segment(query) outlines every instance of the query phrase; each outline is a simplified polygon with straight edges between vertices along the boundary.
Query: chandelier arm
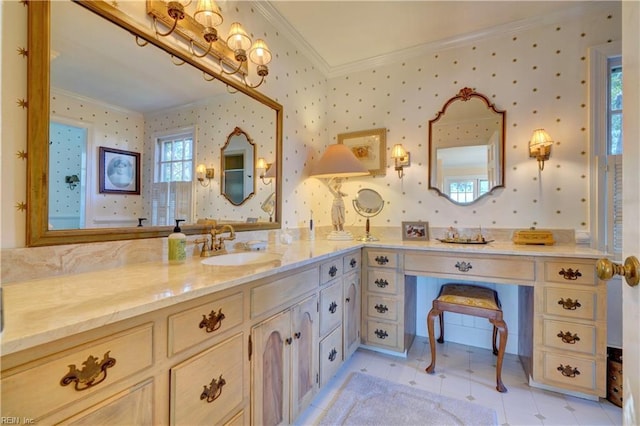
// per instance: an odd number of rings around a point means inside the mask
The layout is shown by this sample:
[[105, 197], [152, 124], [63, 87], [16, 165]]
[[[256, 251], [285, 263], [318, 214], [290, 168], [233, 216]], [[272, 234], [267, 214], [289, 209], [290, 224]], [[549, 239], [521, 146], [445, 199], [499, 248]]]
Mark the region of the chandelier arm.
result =
[[197, 58], [203, 58], [209, 54], [211, 52], [212, 46], [213, 42], [212, 44], [210, 41], [208, 49], [201, 55], [200, 55], [196, 53], [193, 40], [190, 40], [190, 49], [192, 56], [196, 57]]
[[234, 90], [230, 90], [230, 87], [227, 83], [226, 85], [226, 89], [227, 93], [233, 94], [238, 93], [238, 90], [232, 91]]
[[146, 47], [144, 46], [148, 45], [148, 41], [144, 40], [141, 41], [139, 36], [136, 35], [135, 37], [135, 41], [138, 46], [141, 47]]
[[153, 18], [153, 25], [155, 32], [157, 36], [165, 37], [173, 33], [173, 32], [177, 26], [178, 20], [177, 18], [174, 18], [174, 22], [172, 26], [168, 32], [164, 33], [159, 32], [157, 26], [157, 20], [155, 16]]
[[219, 64], [221, 68], [221, 72], [222, 74], [231, 75], [237, 74], [241, 69], [243, 62], [244, 61], [240, 61], [237, 68], [234, 71], [230, 72], [225, 71], [225, 68], [223, 64], [222, 60], [219, 60]]
[[181, 62], [177, 62], [175, 61], [175, 57], [174, 55], [170, 55], [172, 63], [177, 66], [181, 66], [185, 64], [185, 62], [183, 59]]
[[208, 82], [214, 81], [215, 79], [215, 77], [211, 76], [207, 77], [208, 75], [207, 73], [203, 71], [203, 79]]
[[243, 76], [244, 85], [250, 88], [254, 89], [258, 87], [265, 81], [265, 77], [263, 75], [261, 78], [259, 82], [255, 85], [251, 85], [251, 84], [247, 82], [246, 77], [247, 76]]

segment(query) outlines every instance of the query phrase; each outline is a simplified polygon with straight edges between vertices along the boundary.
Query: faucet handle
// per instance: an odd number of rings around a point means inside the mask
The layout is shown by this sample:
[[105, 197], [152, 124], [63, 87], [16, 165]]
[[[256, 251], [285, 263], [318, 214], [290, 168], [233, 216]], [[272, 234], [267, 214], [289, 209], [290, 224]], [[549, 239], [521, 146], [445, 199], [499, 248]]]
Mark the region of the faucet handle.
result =
[[194, 242], [196, 244], [202, 243], [203, 245], [202, 247], [200, 256], [203, 257], [210, 257], [211, 253], [209, 245], [209, 240], [207, 234], [206, 236], [205, 234], [203, 239], [195, 239]]

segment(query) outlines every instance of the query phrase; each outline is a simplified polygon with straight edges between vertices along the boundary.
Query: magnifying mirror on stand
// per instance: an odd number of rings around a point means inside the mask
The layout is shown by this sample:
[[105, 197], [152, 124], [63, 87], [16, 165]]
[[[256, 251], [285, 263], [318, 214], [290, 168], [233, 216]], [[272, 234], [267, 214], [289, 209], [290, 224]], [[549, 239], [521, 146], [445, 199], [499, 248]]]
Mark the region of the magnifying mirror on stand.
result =
[[366, 218], [366, 226], [365, 235], [356, 239], [359, 241], [367, 242], [374, 241], [378, 241], [378, 239], [370, 234], [370, 218], [379, 214], [384, 206], [384, 201], [379, 193], [371, 189], [363, 189], [359, 190], [355, 199], [353, 199], [353, 204], [354, 208], [358, 214]]

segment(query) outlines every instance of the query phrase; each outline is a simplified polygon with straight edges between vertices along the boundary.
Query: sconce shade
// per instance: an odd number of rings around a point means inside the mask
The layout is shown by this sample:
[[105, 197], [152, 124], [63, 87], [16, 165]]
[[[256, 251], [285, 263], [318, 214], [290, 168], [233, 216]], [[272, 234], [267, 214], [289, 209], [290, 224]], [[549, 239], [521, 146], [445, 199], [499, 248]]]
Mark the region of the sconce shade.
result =
[[268, 167], [264, 175], [264, 178], [267, 179], [272, 178], [276, 178], [276, 170], [275, 163], [274, 163], [270, 166]]
[[251, 40], [242, 26], [239, 22], [234, 22], [231, 26], [227, 40], [227, 44], [230, 49], [235, 51], [240, 50], [247, 51], [251, 46]]
[[530, 149], [537, 149], [548, 146], [552, 145], [553, 141], [549, 134], [543, 129], [536, 129], [533, 134], [529, 144]]
[[254, 43], [249, 53], [249, 57], [251, 61], [257, 65], [267, 65], [271, 60], [272, 56], [270, 50], [269, 50], [265, 41], [261, 39], [257, 39]]
[[368, 169], [360, 162], [349, 148], [343, 144], [333, 144], [328, 146], [320, 159], [315, 166], [311, 175], [312, 177], [321, 178], [336, 178], [362, 176], [370, 174]]
[[204, 175], [206, 172], [206, 166], [203, 164], [199, 164], [196, 169], [196, 173], [199, 175]]
[[223, 18], [221, 14], [220, 10], [216, 4], [213, 0], [198, 0], [197, 6], [194, 15], [195, 20], [205, 27], [210, 29], [219, 25], [223, 22]]
[[404, 148], [401, 144], [395, 144], [393, 147], [391, 155], [392, 158], [404, 158], [407, 154], [406, 150]]
[[267, 168], [267, 164], [264, 158], [263, 157], [259, 157], [256, 163], [256, 168], [258, 169], [262, 169], [266, 170]]

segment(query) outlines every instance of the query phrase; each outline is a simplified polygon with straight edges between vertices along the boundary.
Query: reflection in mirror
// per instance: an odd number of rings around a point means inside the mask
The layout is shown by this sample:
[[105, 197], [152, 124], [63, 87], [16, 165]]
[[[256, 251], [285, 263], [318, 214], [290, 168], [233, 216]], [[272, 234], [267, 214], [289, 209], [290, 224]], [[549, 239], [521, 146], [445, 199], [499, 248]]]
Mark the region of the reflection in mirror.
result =
[[[149, 34], [143, 1], [115, 6], [105, 2], [42, 1], [30, 3], [29, 13], [28, 168], [29, 177], [27, 242], [29, 246], [167, 236], [176, 217], [195, 225], [200, 217], [244, 221], [236, 230], [277, 228], [280, 215], [278, 196], [281, 179], [274, 179], [274, 186], [256, 188], [253, 199], [236, 206], [215, 190], [197, 184], [195, 166], [202, 163], [210, 167], [220, 162], [220, 148], [225, 144], [227, 135], [220, 129], [243, 125], [249, 126], [262, 136], [256, 148], [275, 163], [281, 156], [282, 107], [271, 99], [234, 81], [221, 77], [224, 82], [206, 76], [218, 76], [205, 62], [195, 59], [168, 40], [157, 40]], [[98, 190], [98, 151], [100, 147], [124, 150], [141, 154], [141, 195], [101, 194]], [[201, 232], [201, 226], [187, 225], [182, 229], [189, 234]], [[273, 209], [266, 215], [261, 206], [268, 199], [273, 200]], [[141, 8], [141, 13], [124, 14], [119, 8]]]
[[504, 185], [505, 112], [498, 110], [485, 96], [475, 92], [469, 88], [463, 88], [457, 95], [446, 102], [443, 108], [429, 124], [429, 187], [456, 204], [470, 204]]
[[365, 235], [358, 238], [356, 240], [365, 242], [372, 241], [378, 241], [378, 239], [370, 234], [370, 218], [379, 214], [382, 210], [384, 206], [384, 201], [381, 195], [374, 190], [365, 188], [358, 191], [357, 197], [353, 200], [353, 206], [357, 213], [366, 218]]
[[249, 135], [237, 126], [232, 133], [228, 136], [226, 144], [221, 148], [221, 190], [223, 195], [234, 205], [241, 205], [254, 195], [255, 191], [255, 175], [254, 170], [255, 146]]

